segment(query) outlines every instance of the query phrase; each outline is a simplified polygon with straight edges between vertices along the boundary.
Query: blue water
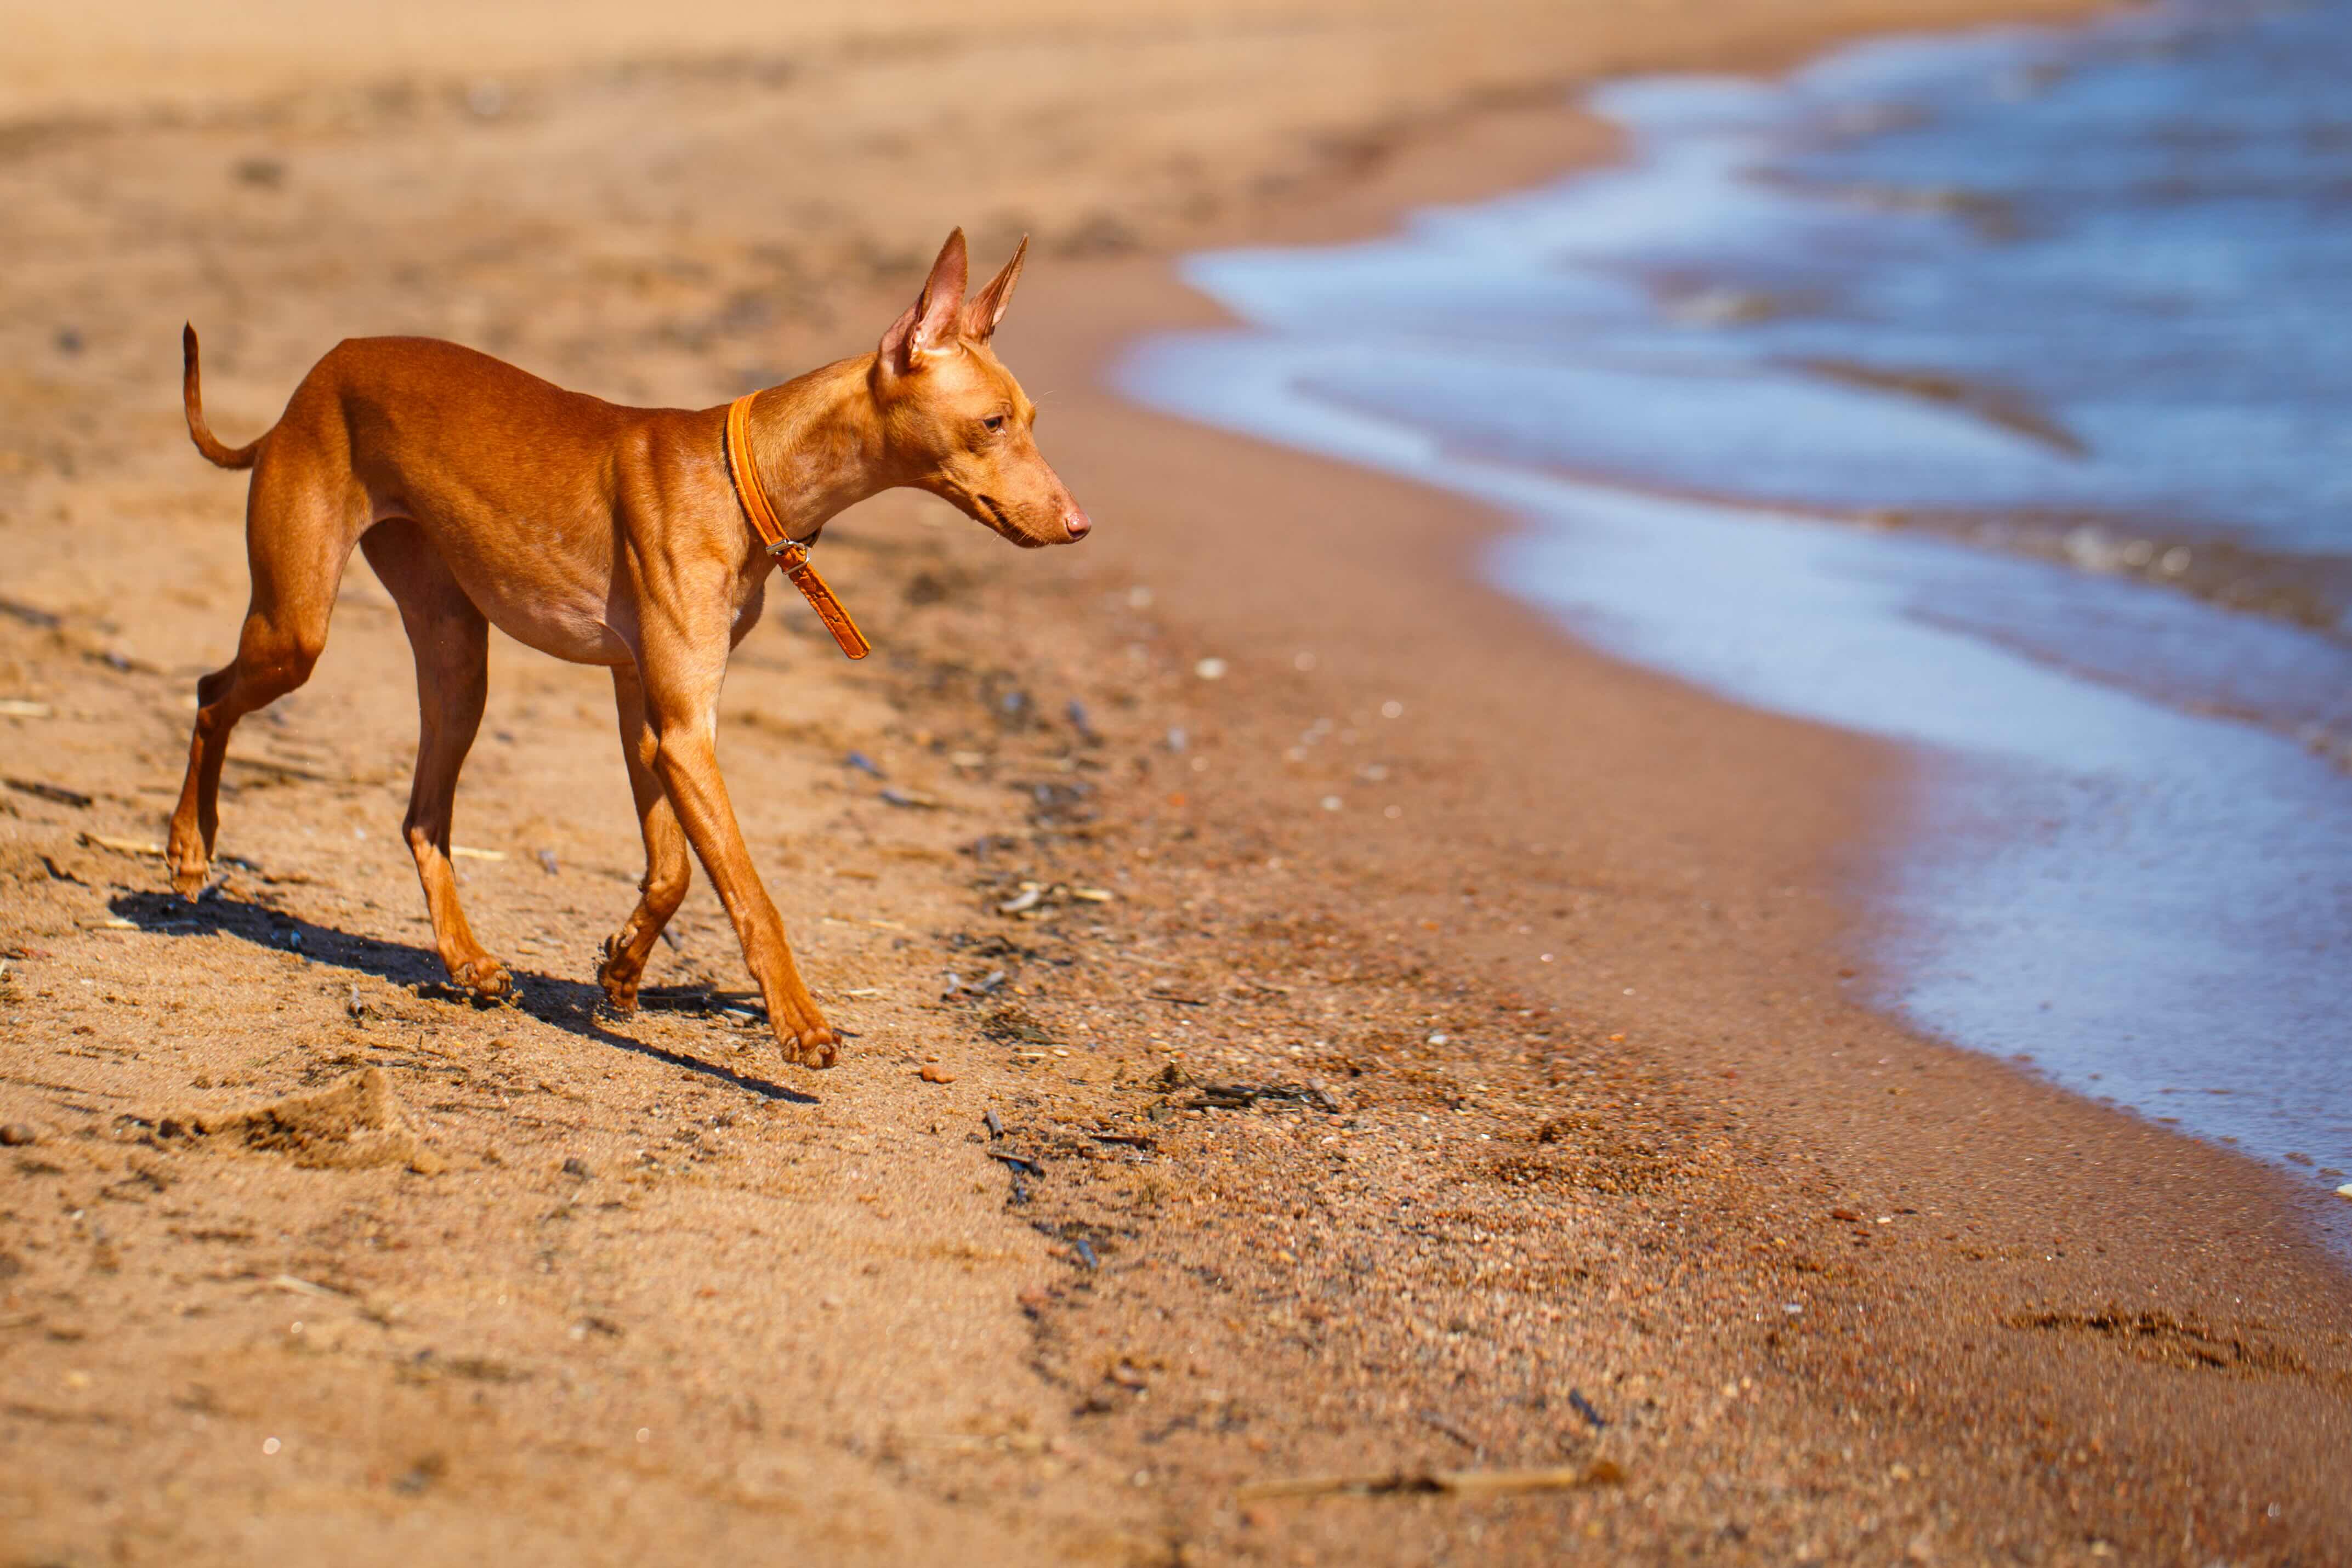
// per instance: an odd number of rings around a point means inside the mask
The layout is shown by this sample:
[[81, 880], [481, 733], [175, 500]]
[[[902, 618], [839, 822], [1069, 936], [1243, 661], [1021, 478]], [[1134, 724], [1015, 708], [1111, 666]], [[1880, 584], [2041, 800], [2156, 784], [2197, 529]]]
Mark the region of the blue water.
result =
[[2333, 1187], [2352, 1166], [2352, 0], [2153, 11], [2069, 34], [2015, 30], [1853, 47], [1777, 83], [1683, 78], [1620, 82], [1590, 100], [1627, 133], [1623, 165], [1495, 202], [1421, 215], [1399, 235], [1355, 247], [1205, 254], [1186, 273], [1247, 325], [1139, 344], [1118, 373], [1129, 394], [1158, 407], [1444, 486], [1524, 520], [1481, 568], [1585, 641], [1747, 703], [1902, 742], [1925, 752], [1906, 843], [1866, 888], [1884, 1002], [1931, 1034], [2032, 1062], [2063, 1084], [2229, 1142]]

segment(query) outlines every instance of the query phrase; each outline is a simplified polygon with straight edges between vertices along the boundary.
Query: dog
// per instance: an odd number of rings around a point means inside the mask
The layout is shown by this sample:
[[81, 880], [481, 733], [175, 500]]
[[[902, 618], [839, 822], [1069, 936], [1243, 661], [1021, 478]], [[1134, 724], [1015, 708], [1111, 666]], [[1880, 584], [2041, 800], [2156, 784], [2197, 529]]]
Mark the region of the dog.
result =
[[246, 511], [251, 595], [232, 662], [199, 679], [186, 779], [172, 817], [165, 856], [173, 889], [193, 899], [205, 885], [217, 832], [217, 784], [237, 721], [303, 685], [323, 650], [342, 572], [356, 543], [396, 603], [415, 656], [421, 731], [404, 835], [417, 868], [439, 954], [454, 984], [486, 998], [511, 994], [511, 973], [476, 940], [461, 910], [449, 858], [454, 790], [484, 709], [488, 626], [557, 658], [608, 667], [647, 865], [635, 910], [604, 946], [597, 976], [614, 1010], [631, 1012], [651, 948], [689, 887], [689, 845], [729, 912], [785, 1059], [812, 1068], [832, 1066], [840, 1043], [799, 975], [781, 919], [748, 853], [716, 759], [716, 709], [730, 653], [761, 618], [767, 582], [781, 559], [855, 658], [864, 644], [806, 567], [806, 550], [835, 514], [884, 489], [910, 486], [942, 497], [1015, 545], [1074, 543], [1092, 525], [1034, 443], [1035, 407], [989, 345], [1022, 271], [1026, 239], [988, 286], [967, 297], [967, 250], [961, 228], [947, 238], [917, 298], [869, 353], [701, 412], [620, 406], [549, 384], [488, 355], [438, 339], [345, 340], [307, 373], [275, 426], [236, 449], [215, 439], [202, 416], [196, 333], [184, 333], [185, 417], [196, 449], [222, 468], [253, 468]]

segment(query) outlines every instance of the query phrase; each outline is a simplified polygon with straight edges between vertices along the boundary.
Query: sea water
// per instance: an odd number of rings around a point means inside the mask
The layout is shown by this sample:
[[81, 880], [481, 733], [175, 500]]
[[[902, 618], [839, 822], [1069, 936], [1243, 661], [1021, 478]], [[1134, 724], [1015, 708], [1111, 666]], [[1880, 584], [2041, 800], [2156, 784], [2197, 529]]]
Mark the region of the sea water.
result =
[[1745, 703], [1904, 742], [1924, 755], [1904, 841], [1863, 891], [1883, 1002], [1930, 1034], [2033, 1064], [2063, 1084], [2239, 1147], [2332, 1187], [2352, 1165], [2352, 1], [2154, 9], [2070, 32], [2014, 29], [1849, 47], [1780, 81], [1687, 78], [1621, 81], [1589, 100], [1626, 138], [1621, 164], [1498, 201], [1421, 215], [1391, 237], [1342, 247], [1223, 252], [1190, 258], [1185, 275], [1246, 325], [1140, 343], [1117, 373], [1129, 395], [1160, 408], [1442, 485], [1521, 520], [1479, 567], [1496, 585], [1545, 608], [1570, 635]]

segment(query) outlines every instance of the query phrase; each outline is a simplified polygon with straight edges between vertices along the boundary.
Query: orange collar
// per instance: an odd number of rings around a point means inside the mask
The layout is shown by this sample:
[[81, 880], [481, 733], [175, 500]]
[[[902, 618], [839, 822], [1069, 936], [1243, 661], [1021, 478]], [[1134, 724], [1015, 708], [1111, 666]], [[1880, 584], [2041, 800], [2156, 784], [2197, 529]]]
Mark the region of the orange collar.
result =
[[808, 543], [789, 539], [759, 479], [750, 451], [750, 412], [756, 392], [740, 396], [729, 406], [723, 445], [733, 489], [744, 512], [767, 550], [810, 604], [849, 659], [863, 658], [871, 647], [845, 608], [810, 563]]

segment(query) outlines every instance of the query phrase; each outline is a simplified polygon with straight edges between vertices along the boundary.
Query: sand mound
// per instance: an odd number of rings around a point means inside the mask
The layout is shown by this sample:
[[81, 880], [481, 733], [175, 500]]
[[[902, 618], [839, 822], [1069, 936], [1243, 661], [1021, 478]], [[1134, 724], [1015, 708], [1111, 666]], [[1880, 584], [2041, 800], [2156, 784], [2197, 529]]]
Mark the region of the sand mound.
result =
[[159, 1135], [203, 1140], [253, 1152], [277, 1153], [308, 1168], [352, 1169], [403, 1164], [421, 1173], [432, 1174], [444, 1168], [442, 1160], [421, 1142], [382, 1069], [371, 1067], [345, 1077], [323, 1089], [282, 1098], [254, 1108], [228, 1113], [197, 1113], [163, 1119], [158, 1128]]

